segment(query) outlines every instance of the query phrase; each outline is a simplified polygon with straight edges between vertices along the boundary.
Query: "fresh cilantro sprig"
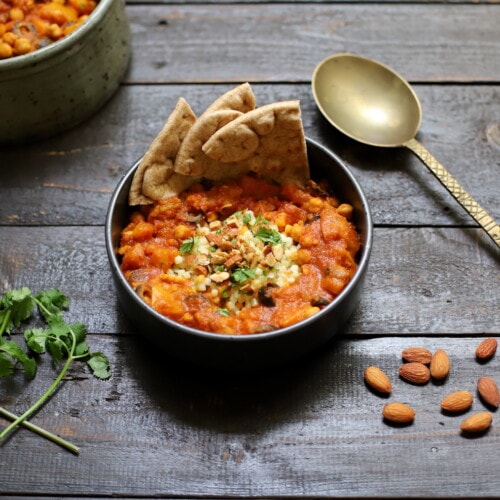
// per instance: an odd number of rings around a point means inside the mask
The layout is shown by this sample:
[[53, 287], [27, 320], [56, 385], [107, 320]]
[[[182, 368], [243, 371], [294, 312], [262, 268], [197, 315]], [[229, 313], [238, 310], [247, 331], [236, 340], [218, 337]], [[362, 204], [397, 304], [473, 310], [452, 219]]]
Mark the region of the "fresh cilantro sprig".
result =
[[102, 352], [91, 352], [86, 342], [86, 328], [82, 323], [66, 324], [63, 314], [69, 303], [68, 298], [58, 290], [44, 290], [34, 296], [28, 287], [6, 292], [0, 299], [0, 376], [12, 375], [17, 365], [21, 365], [26, 376], [30, 379], [35, 378], [37, 365], [35, 359], [31, 357], [14, 340], [7, 340], [2, 336], [9, 333], [31, 317], [35, 308], [37, 308], [46, 326], [45, 328], [32, 328], [24, 331], [24, 340], [30, 352], [40, 355], [47, 352], [51, 356], [54, 366], [61, 366], [59, 373], [50, 386], [34, 404], [20, 416], [16, 417], [1, 407], [0, 414], [14, 421], [0, 433], [0, 439], [5, 438], [17, 425], [24, 425], [28, 428], [77, 453], [78, 448], [62, 439], [26, 421], [34, 413], [49, 399], [63, 379], [74, 360], [85, 360], [95, 377], [105, 380], [111, 376], [109, 361]]

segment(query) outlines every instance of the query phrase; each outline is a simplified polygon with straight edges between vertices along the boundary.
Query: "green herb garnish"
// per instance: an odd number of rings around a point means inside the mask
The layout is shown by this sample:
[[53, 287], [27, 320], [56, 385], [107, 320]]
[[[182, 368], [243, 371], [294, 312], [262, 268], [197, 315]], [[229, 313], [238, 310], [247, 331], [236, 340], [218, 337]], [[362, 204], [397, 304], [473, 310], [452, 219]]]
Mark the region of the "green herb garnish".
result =
[[196, 237], [192, 237], [185, 239], [182, 243], [179, 249], [180, 253], [182, 254], [186, 254], [190, 253], [193, 249], [195, 245], [196, 241]]
[[45, 393], [26, 411], [19, 418], [0, 407], [0, 414], [14, 421], [0, 433], [0, 439], [5, 438], [17, 425], [23, 425], [77, 454], [79, 448], [58, 437], [26, 421], [34, 413], [49, 399], [65, 376], [72, 362], [76, 360], [85, 360], [95, 377], [105, 380], [111, 376], [109, 361], [102, 352], [91, 352], [86, 342], [86, 327], [81, 323], [67, 324], [63, 317], [63, 312], [67, 307], [69, 302], [66, 296], [58, 290], [44, 290], [34, 296], [29, 288], [23, 288], [6, 292], [0, 299], [0, 376], [11, 376], [19, 363], [30, 380], [36, 376], [37, 367], [35, 359], [31, 357], [14, 340], [7, 340], [3, 337], [4, 333], [8, 334], [31, 316], [36, 306], [47, 327], [27, 329], [24, 333], [24, 339], [29, 350], [36, 354], [50, 353], [54, 366], [63, 363], [59, 373]]
[[227, 309], [223, 308], [219, 308], [218, 311], [218, 312], [221, 316], [228, 317], [229, 317], [229, 311]]
[[260, 226], [254, 234], [255, 237], [259, 239], [265, 243], [268, 243], [272, 245], [276, 245], [282, 243], [281, 237], [280, 233], [272, 229]]
[[231, 280], [235, 283], [241, 283], [249, 279], [251, 279], [255, 278], [255, 271], [251, 269], [247, 268], [238, 268], [232, 272], [231, 276]]

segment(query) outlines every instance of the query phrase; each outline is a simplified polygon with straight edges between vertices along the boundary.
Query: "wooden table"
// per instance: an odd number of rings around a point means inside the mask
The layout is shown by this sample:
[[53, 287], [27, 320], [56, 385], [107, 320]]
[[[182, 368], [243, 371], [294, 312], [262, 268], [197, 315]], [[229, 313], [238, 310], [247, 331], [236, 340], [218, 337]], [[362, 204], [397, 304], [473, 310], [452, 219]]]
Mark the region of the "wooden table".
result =
[[[111, 101], [85, 124], [53, 138], [23, 147], [3, 147], [0, 151], [0, 290], [59, 288], [71, 298], [67, 319], [86, 323], [92, 349], [105, 351], [112, 363], [113, 377], [106, 382], [95, 379], [78, 363], [51, 400], [31, 421], [77, 444], [81, 450], [78, 457], [22, 428], [0, 444], [0, 496], [213, 498], [380, 497], [409, 496], [438, 497], [488, 497], [500, 495], [500, 414], [494, 413], [491, 430], [475, 439], [462, 436], [458, 428], [465, 415], [451, 416], [440, 413], [441, 397], [461, 388], [475, 395], [472, 413], [487, 409], [476, 395], [476, 379], [487, 374], [500, 383], [500, 357], [479, 365], [473, 351], [483, 337], [500, 337], [500, 252], [415, 156], [405, 149], [377, 149], [355, 143], [332, 129], [317, 111], [309, 84], [315, 64], [332, 53], [352, 52], [385, 62], [411, 81], [422, 102], [424, 116], [418, 138], [495, 218], [500, 221], [500, 5], [496, 2], [313, 2], [202, 3], [132, 1], [127, 7], [133, 35], [133, 59], [126, 80]], [[250, 375], [219, 375], [181, 364], [155, 351], [126, 319], [116, 299], [105, 250], [103, 225], [110, 194], [121, 177], [144, 152], [181, 95], [200, 113], [217, 96], [244, 81], [250, 81], [259, 104], [300, 98], [306, 134], [338, 153], [361, 183], [371, 204], [374, 221], [374, 243], [367, 281], [358, 308], [340, 336], [313, 355], [280, 370]], [[411, 346], [446, 349], [452, 363], [451, 374], [443, 384], [411, 385], [397, 377], [402, 349]], [[34, 382], [26, 382], [21, 374], [0, 381], [0, 405], [18, 414], [34, 401], [55, 375], [47, 359]], [[390, 400], [411, 404], [418, 413], [412, 426], [394, 427], [382, 422], [381, 409]], [[395, 389], [388, 399], [370, 392], [362, 380], [365, 367], [377, 364], [390, 375]]]

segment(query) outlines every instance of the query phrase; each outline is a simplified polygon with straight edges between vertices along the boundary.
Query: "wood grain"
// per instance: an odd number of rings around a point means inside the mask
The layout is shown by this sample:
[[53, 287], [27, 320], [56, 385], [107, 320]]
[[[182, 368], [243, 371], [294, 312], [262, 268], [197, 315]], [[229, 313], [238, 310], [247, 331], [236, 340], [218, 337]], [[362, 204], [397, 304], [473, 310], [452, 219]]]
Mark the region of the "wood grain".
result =
[[497, 24], [499, 6], [487, 4], [474, 5], [466, 4], [454, 5], [452, 16], [449, 5], [441, 3], [412, 4], [296, 3], [292, 4], [264, 4], [209, 5], [197, 4], [151, 6], [131, 5], [127, 9], [134, 39], [133, 50], [134, 62], [128, 77], [129, 82], [167, 83], [188, 82], [258, 82], [309, 81], [315, 65], [325, 57], [338, 52], [352, 52], [380, 60], [394, 68], [412, 82], [498, 82], [500, 77], [500, 62], [497, 56], [500, 46]]
[[[39, 142], [22, 150], [22, 163], [18, 163], [19, 148], [0, 148], [0, 196], [4, 201], [0, 206], [0, 225], [98, 225], [103, 223], [112, 191], [120, 178], [146, 150], [181, 96], [187, 99], [198, 115], [219, 95], [235, 85], [231, 84], [208, 85], [123, 86], [107, 106], [84, 124], [55, 138]], [[350, 167], [365, 191], [370, 203], [375, 225], [476, 225], [473, 221], [412, 153], [402, 148], [388, 149], [364, 146], [344, 137], [333, 129], [320, 114], [314, 102], [309, 84], [252, 84], [259, 105], [292, 98], [300, 99], [306, 135], [332, 149]], [[500, 220], [500, 205], [498, 201], [498, 171], [500, 148], [500, 89], [492, 85], [450, 86], [416, 85], [416, 91], [421, 100], [424, 113], [419, 139], [495, 219]]]
[[[472, 413], [485, 410], [474, 389], [479, 376], [490, 376], [500, 384], [499, 354], [481, 365], [474, 358], [475, 348], [484, 337], [500, 337], [500, 253], [409, 150], [365, 147], [336, 132], [318, 112], [309, 86], [313, 69], [320, 60], [335, 52], [353, 52], [385, 62], [411, 81], [422, 103], [423, 117], [418, 139], [496, 219], [500, 220], [498, 171], [500, 164], [500, 41], [498, 0], [411, 1], [407, 0], [288, 1], [133, 1], [126, 5], [132, 29], [133, 58], [126, 80], [113, 98], [86, 123], [54, 138], [21, 147], [0, 147], [0, 291], [27, 285], [35, 291], [56, 286], [71, 298], [66, 320], [87, 324], [91, 349], [103, 351], [111, 360], [113, 375], [107, 382], [94, 379], [83, 364], [77, 362], [53, 398], [33, 418], [33, 422], [75, 443], [82, 450], [77, 457], [22, 428], [0, 444], [0, 498], [167, 498], [171, 499], [244, 498], [494, 498], [500, 490], [498, 409], [489, 432], [476, 438], [461, 436], [459, 426], [465, 415], [451, 416], [440, 413], [440, 399], [458, 389], [474, 393]], [[352, 170], [368, 197], [375, 225], [373, 251], [360, 303], [342, 333], [316, 352], [282, 368], [256, 373], [232, 374], [203, 370], [159, 352], [145, 340], [142, 328], [129, 320], [117, 300], [104, 244], [104, 221], [111, 194], [119, 179], [144, 152], [182, 95], [199, 115], [219, 95], [245, 80], [251, 82], [259, 104], [299, 98], [306, 135], [332, 149]], [[397, 376], [404, 347], [445, 348], [451, 359], [451, 374], [442, 384], [410, 385]], [[48, 359], [41, 358], [38, 378], [28, 383], [20, 373], [9, 379], [0, 378], [0, 404], [19, 414], [40, 396], [56, 375]], [[382, 406], [391, 400], [410, 404], [416, 411], [415, 423], [406, 427], [389, 426], [381, 419]], [[363, 382], [363, 370], [370, 365], [377, 365], [390, 376], [394, 390], [388, 398], [374, 394]]]
[[[363, 294], [359, 305], [346, 329], [346, 333], [354, 335], [385, 335], [418, 334], [434, 336], [467, 334], [473, 332], [497, 334], [500, 330], [500, 317], [498, 310], [500, 295], [499, 255], [490, 241], [480, 230], [465, 229], [405, 228], [381, 228], [375, 230], [373, 250]], [[28, 286], [35, 291], [46, 288], [59, 288], [71, 298], [72, 304], [68, 315], [72, 322], [84, 318], [91, 333], [119, 333], [135, 331], [136, 327], [128, 322], [118, 304], [105, 249], [103, 227], [2, 227], [2, 237], [10, 242], [0, 255], [0, 290]]]
[[[471, 414], [485, 409], [475, 393], [475, 383], [484, 373], [500, 378], [498, 358], [483, 366], [474, 361], [474, 351], [478, 338], [436, 339], [413, 337], [357, 340], [337, 340], [312, 356], [281, 370], [229, 377], [182, 366], [151, 351], [137, 336], [91, 337], [92, 347], [108, 353], [116, 372], [107, 383], [91, 378], [82, 365], [74, 368], [71, 377], [33, 421], [79, 445], [82, 453], [76, 458], [49, 442], [41, 447], [41, 438], [22, 429], [1, 446], [2, 494], [18, 493], [21, 464], [30, 463], [30, 473], [23, 476], [23, 491], [43, 495], [142, 495], [146, 490], [150, 495], [181, 498], [216, 496], [269, 497], [362, 496], [378, 490], [385, 496], [433, 496], [438, 488], [440, 496], [495, 496], [500, 485], [497, 467], [499, 428], [495, 424], [486, 435], [473, 439], [460, 435], [459, 425], [464, 416], [450, 416], [440, 413], [440, 400], [454, 390], [470, 390], [475, 396]], [[453, 363], [450, 377], [442, 384], [430, 383], [422, 387], [408, 384], [397, 376], [403, 347], [422, 346], [434, 351], [444, 347]], [[51, 378], [51, 368], [43, 363], [39, 379], [29, 384], [20, 379], [0, 386], [10, 394], [5, 406], [19, 413], [42, 389], [42, 378]], [[381, 409], [389, 400], [410, 403], [416, 410], [415, 423], [408, 427], [389, 426], [382, 421]], [[385, 370], [393, 382], [393, 393], [386, 399], [371, 392], [363, 383], [363, 370], [372, 363]], [[472, 492], [455, 488], [470, 476], [482, 487]], [[5, 473], [7, 463], [12, 473]]]

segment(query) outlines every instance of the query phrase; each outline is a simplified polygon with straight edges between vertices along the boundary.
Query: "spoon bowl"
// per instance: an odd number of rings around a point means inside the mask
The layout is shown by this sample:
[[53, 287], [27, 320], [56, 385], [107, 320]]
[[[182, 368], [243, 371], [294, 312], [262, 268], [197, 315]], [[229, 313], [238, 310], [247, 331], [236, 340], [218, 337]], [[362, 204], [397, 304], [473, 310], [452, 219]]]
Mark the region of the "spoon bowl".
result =
[[339, 54], [328, 58], [318, 65], [313, 76], [313, 94], [320, 110], [329, 122], [349, 137], [369, 145], [387, 147], [396, 147], [413, 138], [419, 129], [422, 113], [419, 99], [408, 83], [399, 75], [386, 66], [368, 59], [348, 54]]
[[319, 63], [312, 76], [312, 91], [319, 110], [330, 123], [341, 132], [359, 142], [369, 145], [383, 147], [406, 147], [416, 154], [442, 184], [485, 231], [492, 240], [500, 247], [500, 227], [494, 220], [464, 189], [452, 176], [415, 137], [420, 126], [422, 115], [421, 105], [417, 95], [405, 79], [386, 65], [357, 55], [343, 53], [330, 56]]

